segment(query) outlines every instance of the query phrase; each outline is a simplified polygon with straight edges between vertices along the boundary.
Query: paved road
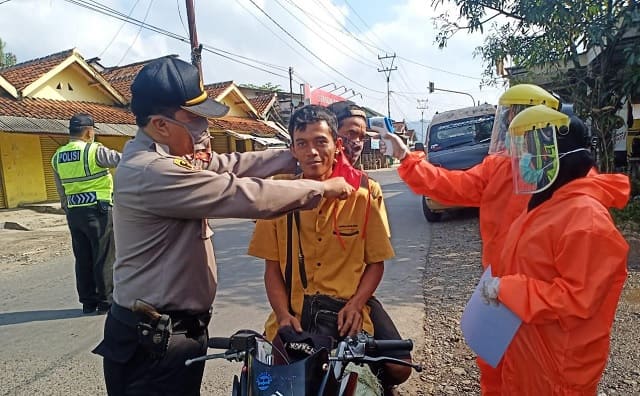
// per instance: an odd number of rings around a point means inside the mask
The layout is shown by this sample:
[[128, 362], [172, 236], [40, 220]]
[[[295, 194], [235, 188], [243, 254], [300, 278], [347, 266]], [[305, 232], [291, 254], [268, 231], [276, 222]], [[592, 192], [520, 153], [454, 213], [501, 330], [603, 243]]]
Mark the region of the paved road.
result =
[[[76, 300], [72, 256], [64, 256], [52, 262], [25, 267], [0, 279], [0, 394], [38, 395], [84, 395], [105, 393], [102, 376], [101, 359], [88, 352], [100, 341], [104, 317], [82, 315]], [[387, 264], [383, 281], [377, 293], [396, 322], [403, 335], [421, 342], [424, 309], [421, 284], [422, 272], [430, 238], [428, 225], [423, 218], [418, 199], [400, 181], [395, 171], [385, 170], [370, 173], [382, 184], [389, 213], [396, 257]], [[269, 311], [262, 281], [262, 262], [246, 255], [246, 248], [254, 223], [244, 220], [215, 221], [215, 242], [220, 284], [210, 331], [211, 335], [231, 335], [236, 329], [249, 328], [260, 330]], [[221, 361], [212, 361], [207, 364], [202, 394], [229, 394], [232, 376], [240, 365]]]

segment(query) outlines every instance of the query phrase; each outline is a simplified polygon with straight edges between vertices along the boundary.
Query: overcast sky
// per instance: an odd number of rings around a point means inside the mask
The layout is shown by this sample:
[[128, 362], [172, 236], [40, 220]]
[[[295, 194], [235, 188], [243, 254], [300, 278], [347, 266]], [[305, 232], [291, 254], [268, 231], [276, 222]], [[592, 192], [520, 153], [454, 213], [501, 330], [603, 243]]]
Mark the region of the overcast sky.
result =
[[[503, 89], [479, 87], [482, 64], [480, 59], [474, 59], [472, 50], [483, 42], [480, 35], [457, 34], [445, 50], [438, 49], [434, 42], [433, 16], [445, 10], [432, 10], [430, 0], [195, 0], [197, 29], [200, 42], [209, 48], [227, 51], [226, 56], [252, 64], [276, 74], [270, 74], [206, 51], [202, 53], [205, 83], [232, 80], [239, 84], [250, 83], [259, 85], [270, 82], [289, 90], [288, 67], [294, 68], [294, 91], [298, 89], [298, 82], [306, 82], [316, 87], [331, 83], [348, 88], [344, 98], [357, 93], [352, 99], [386, 114], [386, 76], [376, 70], [382, 67], [377, 55], [397, 54], [394, 64], [399, 70], [391, 72], [391, 114], [394, 119], [420, 120], [420, 110], [416, 109], [418, 99], [428, 99], [425, 120], [435, 112], [471, 105], [469, 96], [440, 92], [428, 95], [427, 82], [433, 81], [436, 87], [468, 92], [477, 100], [495, 104]], [[118, 20], [63, 0], [0, 0], [0, 36], [7, 44], [7, 50], [16, 54], [19, 62], [75, 47], [85, 59], [99, 57], [105, 66], [122, 65], [169, 54], [177, 54], [184, 60], [189, 60], [189, 44]], [[102, 5], [183, 37], [187, 37], [185, 0], [73, 0], [77, 2]], [[267, 17], [265, 13], [281, 26], [292, 38]], [[344, 87], [335, 92], [344, 93]]]

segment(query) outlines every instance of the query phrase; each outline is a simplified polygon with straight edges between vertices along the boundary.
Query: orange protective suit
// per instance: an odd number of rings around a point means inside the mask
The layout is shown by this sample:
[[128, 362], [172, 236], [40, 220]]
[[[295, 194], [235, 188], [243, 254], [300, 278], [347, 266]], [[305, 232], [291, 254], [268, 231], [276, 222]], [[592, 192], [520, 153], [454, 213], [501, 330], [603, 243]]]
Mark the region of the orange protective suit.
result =
[[511, 160], [508, 156], [494, 155], [489, 155], [479, 164], [465, 171], [449, 170], [433, 165], [424, 160], [425, 156], [423, 152], [411, 152], [402, 161], [398, 171], [401, 178], [416, 194], [425, 195], [447, 205], [479, 207], [480, 215], [480, 232], [483, 244], [482, 253], [482, 264], [485, 269], [490, 264], [496, 265], [499, 260], [507, 231], [515, 218], [523, 212], [531, 196], [514, 194], [511, 167]]
[[622, 208], [628, 202], [630, 190], [628, 178], [624, 175], [601, 174], [574, 180], [555, 191], [550, 199], [517, 218], [508, 233], [500, 265], [492, 275], [500, 277], [498, 300], [520, 317], [523, 322], [502, 359], [502, 395], [594, 395], [607, 361], [611, 329], [617, 305], [627, 273], [626, 269], [628, 245], [616, 228], [608, 211], [609, 207]]
[[[435, 166], [425, 161], [423, 152], [411, 152], [403, 159], [398, 170], [400, 177], [415, 193], [428, 196], [444, 204], [475, 207], [479, 207], [480, 232], [483, 244], [482, 251], [482, 264], [485, 268], [491, 263], [494, 270], [498, 264], [507, 233], [512, 223], [526, 208], [530, 195], [514, 195], [511, 165], [511, 159], [507, 156], [489, 155], [479, 164], [465, 171], [454, 171]], [[481, 373], [480, 382], [483, 395], [499, 395], [501, 391], [501, 367], [493, 368], [478, 357], [477, 362]]]

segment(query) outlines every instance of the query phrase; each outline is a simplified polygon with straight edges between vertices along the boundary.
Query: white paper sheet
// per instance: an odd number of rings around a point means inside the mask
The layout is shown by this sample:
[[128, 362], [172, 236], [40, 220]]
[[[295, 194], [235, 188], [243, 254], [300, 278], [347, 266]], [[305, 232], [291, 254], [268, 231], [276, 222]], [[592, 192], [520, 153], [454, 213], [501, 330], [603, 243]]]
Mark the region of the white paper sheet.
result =
[[497, 306], [485, 304], [481, 295], [481, 286], [483, 281], [491, 276], [491, 267], [487, 267], [466, 306], [461, 319], [461, 329], [466, 342], [474, 352], [494, 368], [498, 365], [521, 323], [520, 319], [501, 303]]

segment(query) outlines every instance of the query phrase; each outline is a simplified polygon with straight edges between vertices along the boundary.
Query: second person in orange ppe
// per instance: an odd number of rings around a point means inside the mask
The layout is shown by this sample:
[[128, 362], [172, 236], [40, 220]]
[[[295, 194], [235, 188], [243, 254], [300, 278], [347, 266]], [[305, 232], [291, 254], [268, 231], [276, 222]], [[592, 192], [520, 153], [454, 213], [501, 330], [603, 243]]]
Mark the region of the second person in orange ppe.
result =
[[594, 395], [607, 361], [611, 329], [617, 305], [627, 273], [626, 266], [628, 246], [613, 222], [608, 207], [622, 208], [628, 201], [630, 190], [629, 179], [624, 175], [605, 174], [586, 177], [594, 163], [587, 148], [590, 140], [585, 126], [578, 118], [565, 115], [542, 106], [536, 106], [520, 113], [511, 124], [515, 192], [528, 194], [531, 198], [526, 211], [517, 218], [509, 229], [500, 263], [492, 272], [494, 276], [482, 284], [483, 297], [489, 302], [503, 304], [522, 319], [522, 323], [502, 359], [502, 395]]
[[[510, 88], [500, 97], [492, 134], [489, 155], [479, 164], [467, 170], [449, 170], [435, 166], [425, 160], [424, 152], [410, 152], [399, 137], [389, 133], [388, 138], [381, 139], [381, 145], [389, 144], [393, 146], [394, 157], [402, 160], [397, 172], [404, 182], [417, 194], [426, 195], [446, 205], [479, 207], [480, 234], [482, 241], [482, 264], [485, 269], [490, 262], [493, 267], [497, 266], [508, 230], [515, 218], [524, 211], [530, 196], [514, 194], [513, 187], [511, 163], [505, 144], [505, 139], [510, 121], [517, 113], [530, 106], [542, 104], [555, 108], [561, 107], [558, 99], [540, 87], [528, 84], [521, 84]], [[501, 376], [500, 365], [495, 369], [478, 357], [477, 362], [481, 373], [480, 382], [482, 395], [501, 395]]]

